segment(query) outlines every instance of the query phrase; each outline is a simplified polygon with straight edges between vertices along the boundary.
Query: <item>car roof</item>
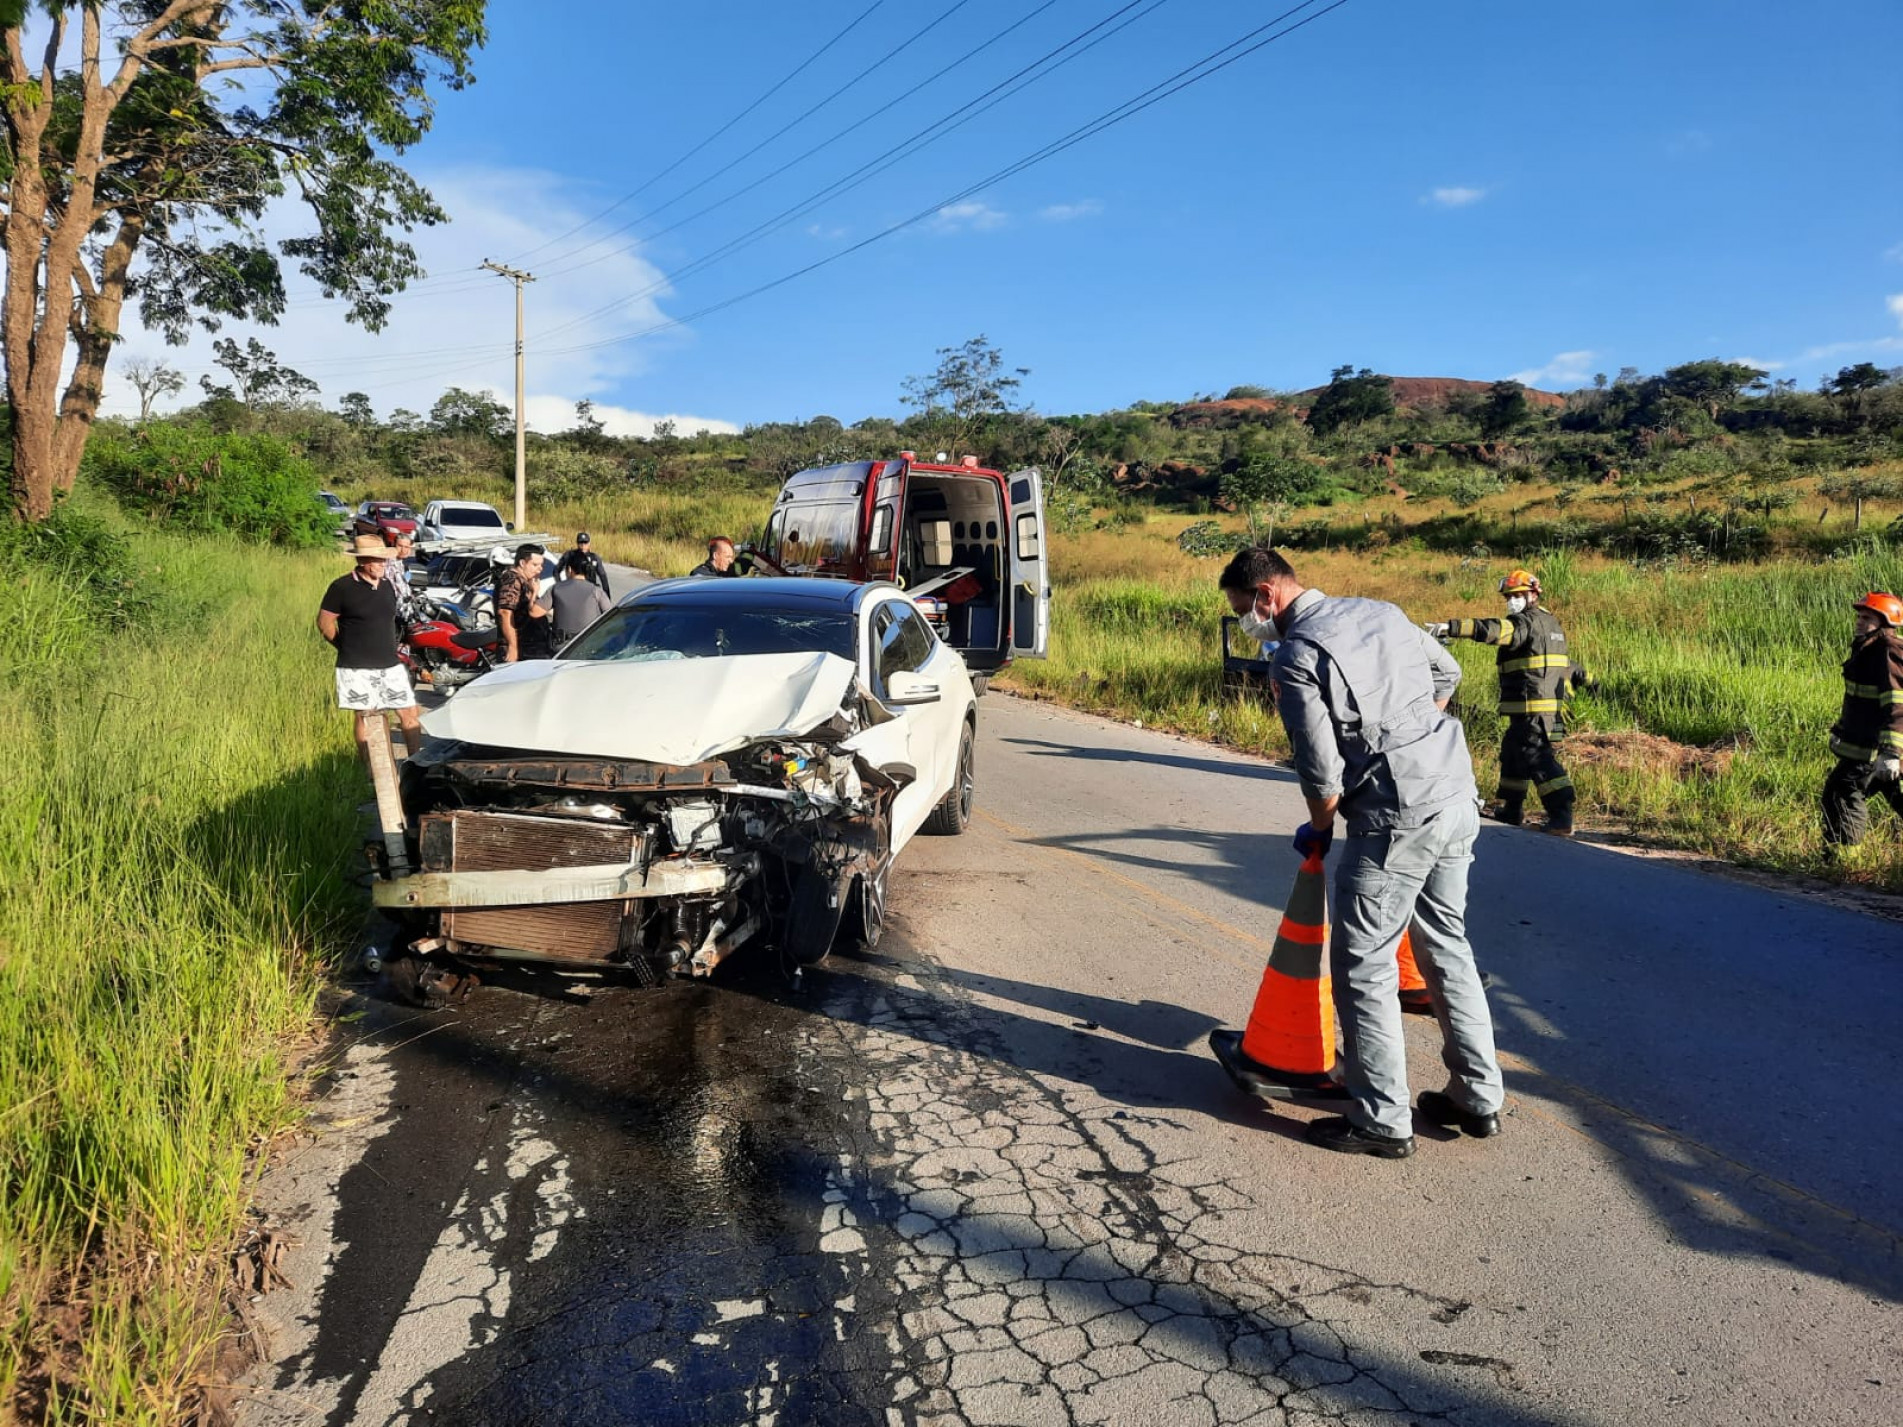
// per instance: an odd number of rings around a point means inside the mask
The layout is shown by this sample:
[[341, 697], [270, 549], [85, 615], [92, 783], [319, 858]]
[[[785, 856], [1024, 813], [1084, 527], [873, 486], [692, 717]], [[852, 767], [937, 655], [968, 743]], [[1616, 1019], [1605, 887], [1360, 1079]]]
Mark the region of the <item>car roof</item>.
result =
[[862, 600], [876, 591], [897, 589], [883, 582], [868, 584], [850, 581], [804, 577], [685, 577], [659, 581], [639, 588], [622, 597], [617, 603], [679, 603], [684, 605], [821, 610], [834, 609], [847, 613], [858, 608]]

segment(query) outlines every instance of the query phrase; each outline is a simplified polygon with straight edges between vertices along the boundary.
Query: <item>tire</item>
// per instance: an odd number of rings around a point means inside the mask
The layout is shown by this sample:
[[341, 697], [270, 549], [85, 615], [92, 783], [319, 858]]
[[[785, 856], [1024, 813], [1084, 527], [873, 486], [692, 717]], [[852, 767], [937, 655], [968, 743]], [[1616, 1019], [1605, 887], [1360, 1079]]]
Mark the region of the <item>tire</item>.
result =
[[922, 830], [932, 835], [949, 836], [962, 834], [969, 826], [975, 791], [975, 729], [968, 720], [963, 726], [959, 748], [957, 770], [953, 786], [925, 820]]

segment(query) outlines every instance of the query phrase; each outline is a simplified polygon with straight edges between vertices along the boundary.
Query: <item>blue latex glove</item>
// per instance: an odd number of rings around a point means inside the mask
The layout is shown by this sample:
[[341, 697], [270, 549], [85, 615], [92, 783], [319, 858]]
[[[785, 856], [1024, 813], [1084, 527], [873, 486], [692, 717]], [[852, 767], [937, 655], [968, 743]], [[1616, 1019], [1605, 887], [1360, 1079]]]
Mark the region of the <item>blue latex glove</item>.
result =
[[1325, 857], [1331, 847], [1334, 829], [1332, 824], [1325, 830], [1318, 833], [1310, 823], [1305, 822], [1296, 831], [1293, 841], [1294, 849], [1306, 859], [1311, 856]]

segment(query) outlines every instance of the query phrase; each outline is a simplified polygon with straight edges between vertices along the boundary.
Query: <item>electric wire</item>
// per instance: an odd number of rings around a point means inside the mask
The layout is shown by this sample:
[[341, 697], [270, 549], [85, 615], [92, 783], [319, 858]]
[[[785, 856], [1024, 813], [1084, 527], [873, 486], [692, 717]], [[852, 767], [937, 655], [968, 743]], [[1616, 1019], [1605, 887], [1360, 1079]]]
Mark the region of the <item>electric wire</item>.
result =
[[[615, 346], [677, 328], [733, 307], [818, 271], [938, 214], [946, 208], [1002, 183], [1194, 86], [1346, 5], [1349, 0], [1336, 0], [1280, 29], [1275, 27], [1315, 5], [1318, 0], [1305, 0], [1138, 94], [1002, 168], [855, 243], [742, 292], [647, 327], [590, 342], [543, 350], [540, 355], [565, 355]], [[436, 370], [411, 374], [406, 381], [424, 377], [443, 377], [488, 364], [489, 357]]]
[[[972, 0], [956, 0], [951, 6], [828, 94], [747, 150], [666, 201], [631, 219], [579, 248], [544, 260], [545, 265], [560, 264], [592, 247], [655, 217], [710, 184], [764, 149], [843, 95], [965, 7]], [[573, 270], [556, 268], [555, 273]], [[1049, 0], [1043, 9], [1056, 0]]]
[[570, 237], [611, 214], [695, 157], [731, 130], [843, 40], [883, 5], [885, 0], [874, 0], [870, 5], [791, 71], [704, 139], [644, 182], [628, 192], [593, 217], [557, 236], [522, 252], [509, 260], [510, 266], [519, 266], [524, 259]]

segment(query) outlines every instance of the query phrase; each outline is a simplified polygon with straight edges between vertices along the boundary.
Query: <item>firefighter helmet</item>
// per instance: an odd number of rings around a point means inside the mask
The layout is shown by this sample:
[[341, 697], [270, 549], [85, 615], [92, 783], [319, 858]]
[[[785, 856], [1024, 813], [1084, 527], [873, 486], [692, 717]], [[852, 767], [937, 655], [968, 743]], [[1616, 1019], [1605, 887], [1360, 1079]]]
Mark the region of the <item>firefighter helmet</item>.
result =
[[1873, 612], [1891, 628], [1903, 628], [1903, 600], [1892, 594], [1884, 592], [1871, 592], [1866, 594], [1852, 607]]
[[1541, 586], [1537, 577], [1525, 569], [1515, 569], [1500, 581], [1498, 588], [1503, 597], [1518, 594], [1531, 594], [1536, 597], [1541, 593]]

